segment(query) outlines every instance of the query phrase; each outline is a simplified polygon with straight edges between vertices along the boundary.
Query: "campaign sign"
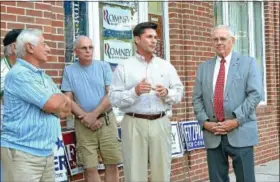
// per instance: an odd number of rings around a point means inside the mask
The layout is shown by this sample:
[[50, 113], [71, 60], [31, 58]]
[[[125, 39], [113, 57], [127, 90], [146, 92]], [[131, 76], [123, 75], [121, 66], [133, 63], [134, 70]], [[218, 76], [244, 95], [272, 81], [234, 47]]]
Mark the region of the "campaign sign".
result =
[[132, 14], [130, 8], [123, 8], [115, 6], [116, 7], [105, 5], [103, 7], [103, 28], [112, 30], [121, 31], [130, 31], [132, 30], [131, 23], [131, 18]]
[[184, 137], [185, 147], [186, 145], [186, 150], [189, 151], [202, 148], [205, 148], [204, 144], [203, 133], [200, 127], [200, 126], [197, 121], [185, 121], [180, 123], [181, 129], [181, 131]]
[[119, 31], [107, 29], [103, 28], [103, 36], [107, 38], [111, 38], [126, 39], [132, 39], [132, 32], [131, 30], [127, 31]]
[[64, 146], [62, 138], [62, 136], [60, 135], [55, 143], [56, 144], [53, 150], [54, 155], [54, 159], [55, 177], [55, 181], [58, 182], [64, 182], [68, 180], [67, 175], [66, 158], [64, 151]]
[[132, 43], [119, 40], [104, 40], [104, 60], [110, 63], [118, 64], [119, 62], [119, 61], [127, 59], [132, 56], [132, 49], [133, 51]]
[[67, 162], [68, 169], [71, 175], [76, 175], [74, 174], [82, 173], [83, 172], [83, 168], [79, 166], [78, 167], [78, 163], [76, 153], [76, 144], [75, 131], [73, 130], [69, 130], [71, 131], [64, 131], [63, 134], [63, 138], [65, 145], [65, 150]]
[[183, 152], [182, 143], [179, 130], [179, 126], [177, 122], [171, 122], [171, 128], [172, 132], [171, 130], [172, 144], [172, 157], [179, 157], [183, 156]]

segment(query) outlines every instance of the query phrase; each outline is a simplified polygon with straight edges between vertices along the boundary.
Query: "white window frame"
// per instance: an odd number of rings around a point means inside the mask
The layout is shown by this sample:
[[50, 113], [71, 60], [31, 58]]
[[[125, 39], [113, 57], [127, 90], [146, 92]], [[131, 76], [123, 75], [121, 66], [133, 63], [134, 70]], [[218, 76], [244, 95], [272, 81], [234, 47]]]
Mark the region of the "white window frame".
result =
[[[254, 27], [253, 5], [254, 2], [261, 2], [261, 6], [262, 12], [261, 10], [262, 29], [262, 40], [263, 50], [262, 48], [263, 53], [263, 57], [264, 79], [263, 77], [264, 81], [264, 101], [261, 101], [259, 105], [267, 105], [267, 90], [266, 71], [266, 64], [265, 45], [265, 27], [264, 22], [265, 24], [264, 11], [264, 2], [260, 0], [256, 0], [253, 2], [246, 2], [248, 3], [248, 7], [249, 29], [248, 35], [249, 33], [249, 55], [253, 57], [255, 57], [255, 50], [254, 43], [255, 45], [254, 34], [254, 29], [250, 27]], [[229, 7], [229, 3], [230, 2], [226, 1], [222, 3], [223, 19], [222, 17], [223, 24], [229, 25], [229, 15], [228, 11]]]
[[[97, 1], [95, 2], [88, 2], [88, 22], [89, 28], [88, 26], [89, 37], [93, 40], [94, 48], [94, 55], [95, 59], [101, 59], [100, 41], [100, 32], [99, 11], [99, 2]], [[163, 22], [164, 44], [164, 55], [166, 60], [170, 62], [170, 53], [169, 32], [169, 25], [168, 6], [168, 2], [166, 1], [167, 2], [162, 2], [163, 8], [163, 18], [164, 24]], [[144, 2], [139, 0], [138, 5], [138, 23], [148, 21], [148, 1]]]

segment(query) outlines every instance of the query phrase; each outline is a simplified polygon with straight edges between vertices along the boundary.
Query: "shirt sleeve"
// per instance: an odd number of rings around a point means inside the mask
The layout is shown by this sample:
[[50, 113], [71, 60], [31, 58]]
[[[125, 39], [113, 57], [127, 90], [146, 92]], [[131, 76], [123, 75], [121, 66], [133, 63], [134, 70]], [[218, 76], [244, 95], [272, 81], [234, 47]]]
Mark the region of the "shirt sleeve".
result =
[[15, 74], [11, 75], [10, 76], [6, 81], [5, 86], [5, 90], [26, 102], [31, 103], [37, 106], [42, 109], [47, 101], [48, 101], [53, 94], [52, 90], [46, 89], [48, 83], [45, 83], [43, 78], [40, 79], [31, 72], [25, 71], [26, 72], [21, 72], [16, 75]]
[[72, 90], [68, 74], [68, 70], [67, 67], [65, 67], [62, 80], [61, 89], [62, 91], [71, 92], [72, 92]]
[[4, 59], [1, 59], [1, 93], [0, 94], [1, 98], [2, 98], [4, 91], [4, 82], [6, 75], [7, 74], [9, 70], [7, 66], [5, 64]]
[[165, 102], [171, 105], [172, 104], [179, 103], [181, 100], [183, 96], [184, 92], [184, 88], [181, 82], [176, 70], [173, 65], [170, 64], [169, 72], [169, 79], [170, 81], [168, 91], [167, 97], [166, 95], [164, 99], [165, 101]]
[[140, 97], [136, 94], [135, 89], [135, 87], [131, 88], [130, 90], [126, 90], [125, 87], [125, 73], [124, 68], [122, 65], [118, 65], [113, 74], [112, 83], [112, 84], [110, 87], [109, 95], [110, 99], [112, 105], [116, 107], [122, 108], [130, 106], [135, 103], [138, 97]]
[[112, 70], [109, 64], [110, 63], [104, 62], [103, 70], [104, 72], [104, 78], [105, 86], [107, 86], [111, 85], [112, 79]]

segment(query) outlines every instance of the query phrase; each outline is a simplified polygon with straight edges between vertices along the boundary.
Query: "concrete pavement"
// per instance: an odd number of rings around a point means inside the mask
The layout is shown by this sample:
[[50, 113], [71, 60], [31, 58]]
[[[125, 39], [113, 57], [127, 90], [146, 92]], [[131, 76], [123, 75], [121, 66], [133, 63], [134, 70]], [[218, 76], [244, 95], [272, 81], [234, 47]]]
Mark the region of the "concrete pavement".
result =
[[[272, 161], [271, 161], [267, 163], [259, 165], [255, 167], [256, 178], [256, 182], [278, 182], [280, 181], [279, 176], [279, 159], [276, 160]], [[230, 182], [236, 182], [235, 176], [234, 173], [231, 173], [230, 176]]]

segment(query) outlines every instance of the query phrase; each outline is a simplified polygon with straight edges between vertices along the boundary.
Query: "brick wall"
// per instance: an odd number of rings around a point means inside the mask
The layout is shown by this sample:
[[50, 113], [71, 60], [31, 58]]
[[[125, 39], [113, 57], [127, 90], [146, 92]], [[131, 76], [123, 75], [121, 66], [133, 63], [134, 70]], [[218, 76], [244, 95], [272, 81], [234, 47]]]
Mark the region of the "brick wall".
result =
[[[174, 117], [177, 121], [188, 120], [195, 120], [192, 105], [192, 96], [197, 66], [204, 61], [215, 55], [211, 45], [210, 32], [214, 25], [213, 3], [203, 2], [170, 2], [169, 4], [170, 48], [171, 62], [177, 70], [185, 87], [185, 95], [181, 105], [174, 107]], [[172, 181], [193, 181], [197, 180], [202, 181], [207, 179], [207, 174], [206, 155], [205, 150], [197, 150], [193, 152], [185, 153], [185, 156], [181, 158], [173, 160], [171, 176]]]
[[[51, 55], [48, 63], [44, 65], [47, 73], [52, 76], [52, 77], [56, 83], [60, 84], [62, 74], [64, 67], [64, 16], [63, 2], [20, 2], [13, 1], [9, 2], [0, 2], [1, 6], [1, 50], [3, 47], [2, 43], [3, 39], [7, 32], [14, 28], [37, 28], [42, 30], [44, 34], [44, 38], [46, 39], [46, 43], [50, 46], [51, 50]], [[1, 51], [1, 55], [3, 55], [3, 51]]]
[[[185, 87], [185, 95], [183, 101], [179, 104], [174, 106], [173, 116], [172, 120], [177, 121], [194, 120], [192, 104], [192, 92], [194, 84], [196, 71], [198, 64], [215, 55], [214, 51], [211, 46], [210, 35], [211, 29], [214, 25], [213, 8], [213, 3], [209, 2], [169, 2], [170, 42], [170, 48], [171, 62], [176, 68]], [[279, 16], [280, 2], [265, 2], [265, 24], [267, 87], [268, 96], [267, 105], [258, 107], [259, 130], [260, 136], [260, 143], [255, 149], [256, 153], [255, 162], [258, 164], [278, 158], [279, 158], [279, 131], [280, 109], [280, 86], [279, 33]], [[64, 65], [64, 49], [65, 45], [64, 40], [63, 2], [0, 2], [1, 6], [1, 49], [4, 35], [12, 28], [39, 28], [43, 30], [45, 38], [52, 51], [49, 61], [44, 67], [49, 75], [51, 75], [57, 84], [60, 84]], [[197, 150], [185, 154], [184, 157], [173, 159], [172, 166], [171, 177], [172, 181], [192, 181], [190, 182], [207, 180], [208, 176], [205, 150]], [[70, 181], [84, 181], [83, 175], [72, 176]], [[123, 172], [121, 169], [120, 174], [120, 181], [123, 181]], [[101, 172], [102, 179], [104, 179], [104, 171]], [[1, 56], [3, 55], [1, 50]]]

